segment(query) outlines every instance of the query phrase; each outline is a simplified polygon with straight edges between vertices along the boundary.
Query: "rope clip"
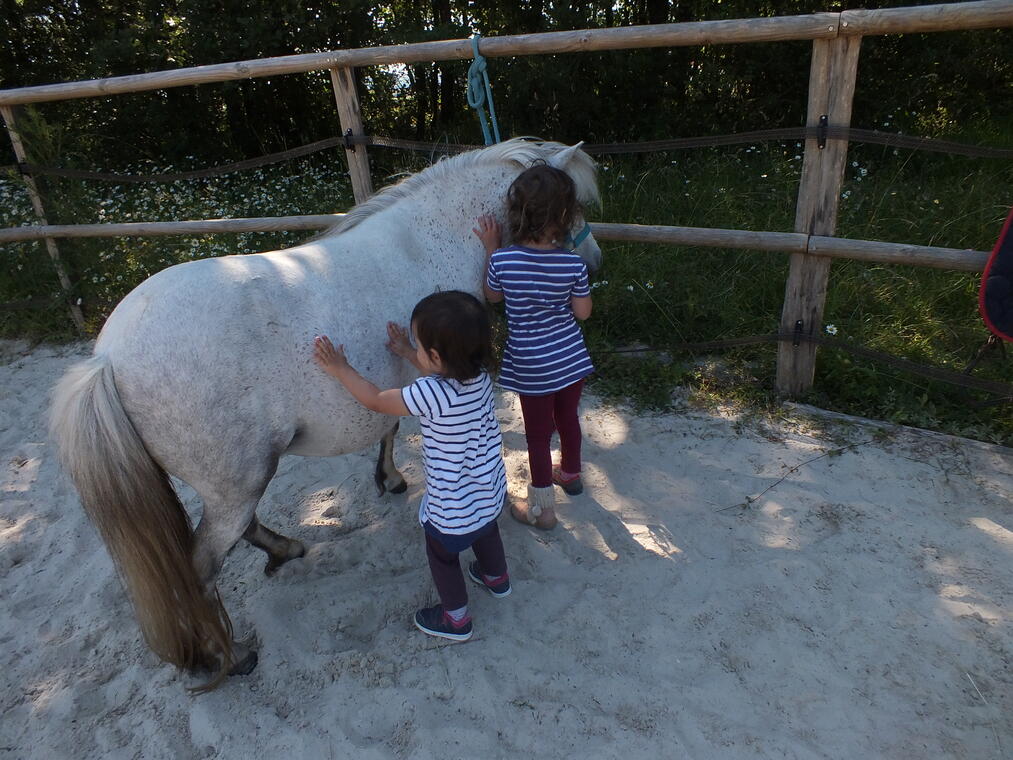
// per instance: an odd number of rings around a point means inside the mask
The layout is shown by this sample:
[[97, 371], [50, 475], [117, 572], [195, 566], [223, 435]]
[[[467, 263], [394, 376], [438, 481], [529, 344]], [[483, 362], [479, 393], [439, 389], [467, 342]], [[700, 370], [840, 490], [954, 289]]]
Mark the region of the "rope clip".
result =
[[797, 348], [800, 344], [803, 327], [803, 320], [797, 320], [794, 327], [793, 336], [793, 346]]
[[356, 150], [355, 145], [352, 141], [353, 133], [351, 128], [348, 128], [344, 135], [344, 146], [346, 150], [353, 152]]
[[824, 114], [819, 117], [819, 123], [817, 129], [817, 145], [820, 150], [824, 149], [826, 146], [828, 126], [828, 116]]

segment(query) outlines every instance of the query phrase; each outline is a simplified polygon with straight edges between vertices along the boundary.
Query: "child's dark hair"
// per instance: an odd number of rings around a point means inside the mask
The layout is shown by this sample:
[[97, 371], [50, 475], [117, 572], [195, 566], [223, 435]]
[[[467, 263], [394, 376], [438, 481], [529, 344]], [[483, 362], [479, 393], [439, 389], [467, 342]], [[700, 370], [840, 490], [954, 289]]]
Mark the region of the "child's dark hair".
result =
[[546, 164], [536, 164], [518, 175], [508, 189], [507, 198], [508, 205], [507, 222], [511, 239], [515, 244], [531, 241], [553, 240], [561, 244], [575, 223], [581, 211], [573, 180], [566, 172]]
[[419, 301], [412, 312], [411, 321], [417, 340], [426, 351], [434, 350], [438, 352], [443, 368], [442, 376], [463, 382], [477, 376], [484, 370], [491, 371], [493, 364], [492, 333], [490, 321], [486, 309], [473, 295], [460, 291], [452, 290], [433, 293]]

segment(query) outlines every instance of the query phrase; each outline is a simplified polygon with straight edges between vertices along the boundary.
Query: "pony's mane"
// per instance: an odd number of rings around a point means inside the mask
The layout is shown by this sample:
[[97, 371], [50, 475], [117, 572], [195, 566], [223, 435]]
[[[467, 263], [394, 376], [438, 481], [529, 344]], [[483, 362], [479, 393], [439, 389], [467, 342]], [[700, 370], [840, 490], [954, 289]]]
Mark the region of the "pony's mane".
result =
[[[353, 228], [367, 218], [391, 206], [399, 200], [415, 193], [423, 186], [442, 181], [459, 171], [476, 166], [511, 161], [524, 169], [540, 161], [547, 161], [551, 156], [568, 147], [560, 143], [533, 140], [521, 137], [441, 159], [431, 166], [381, 190], [346, 213], [342, 219], [322, 233], [319, 237], [335, 235]], [[578, 200], [585, 206], [598, 205], [600, 201], [597, 185], [595, 164], [589, 156], [582, 151], [577, 150], [567, 166], [567, 173], [574, 179]]]

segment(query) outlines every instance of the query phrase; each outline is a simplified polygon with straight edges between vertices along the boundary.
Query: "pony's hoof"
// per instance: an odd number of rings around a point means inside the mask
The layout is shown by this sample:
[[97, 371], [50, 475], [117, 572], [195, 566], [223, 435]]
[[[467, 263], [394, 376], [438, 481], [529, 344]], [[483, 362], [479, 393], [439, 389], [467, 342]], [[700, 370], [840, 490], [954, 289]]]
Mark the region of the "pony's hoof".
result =
[[291, 560], [303, 557], [306, 552], [305, 546], [300, 542], [291, 538], [289, 548], [287, 555], [283, 557], [278, 557], [271, 555], [264, 569], [265, 576], [273, 576], [282, 565]]
[[407, 489], [407, 483], [402, 477], [393, 485], [389, 487], [387, 485], [389, 478], [378, 475], [375, 480], [378, 497], [383, 497], [386, 493], [399, 494], [404, 493]]
[[251, 649], [242, 659], [234, 664], [229, 670], [229, 676], [244, 676], [250, 674], [257, 666], [259, 659], [257, 652]]

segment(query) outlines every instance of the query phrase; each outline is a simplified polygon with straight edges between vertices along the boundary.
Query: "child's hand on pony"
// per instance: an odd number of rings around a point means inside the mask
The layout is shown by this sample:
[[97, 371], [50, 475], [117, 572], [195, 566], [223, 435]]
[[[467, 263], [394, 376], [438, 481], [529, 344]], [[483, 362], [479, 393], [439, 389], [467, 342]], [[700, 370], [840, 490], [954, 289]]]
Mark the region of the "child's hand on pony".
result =
[[501, 239], [502, 235], [501, 226], [493, 216], [487, 214], [479, 217], [477, 221], [478, 226], [473, 228], [473, 232], [480, 240], [483, 243], [487, 256], [501, 247]]
[[403, 327], [394, 322], [388, 322], [387, 328], [388, 338], [386, 345], [389, 351], [402, 358], [410, 360], [415, 356], [416, 350], [411, 344], [406, 328]]
[[326, 373], [336, 378], [345, 370], [351, 368], [344, 353], [343, 343], [335, 348], [327, 336], [316, 336], [314, 342], [314, 360]]

